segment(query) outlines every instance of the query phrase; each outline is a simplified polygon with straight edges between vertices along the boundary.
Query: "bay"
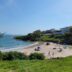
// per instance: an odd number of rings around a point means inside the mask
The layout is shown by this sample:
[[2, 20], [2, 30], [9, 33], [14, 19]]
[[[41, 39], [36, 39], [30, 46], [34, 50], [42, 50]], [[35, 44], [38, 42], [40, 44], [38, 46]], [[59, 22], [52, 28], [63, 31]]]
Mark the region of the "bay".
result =
[[0, 48], [1, 48], [5, 49], [3, 48], [8, 49], [18, 47], [23, 46], [27, 46], [33, 43], [31, 42], [24, 41], [16, 40], [12, 37], [14, 36], [7, 35], [2, 36], [4, 37], [0, 37]]

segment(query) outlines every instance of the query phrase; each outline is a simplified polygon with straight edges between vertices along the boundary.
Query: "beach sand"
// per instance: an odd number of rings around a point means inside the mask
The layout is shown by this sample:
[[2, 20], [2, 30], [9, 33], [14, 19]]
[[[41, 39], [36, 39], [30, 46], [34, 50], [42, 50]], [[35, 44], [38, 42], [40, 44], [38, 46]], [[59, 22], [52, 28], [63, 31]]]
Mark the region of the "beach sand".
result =
[[[43, 53], [45, 55], [46, 59], [48, 58], [49, 59], [50, 58], [63, 57], [71, 56], [72, 54], [72, 48], [69, 48], [69, 46], [66, 46], [53, 43], [50, 43], [50, 45], [46, 45], [46, 42], [40, 45], [37, 45], [32, 47], [26, 48], [23, 49], [23, 53], [27, 54], [25, 55], [30, 55], [32, 53], [36, 53], [34, 52], [39, 53]], [[40, 47], [40, 51], [35, 51], [35, 48], [39, 47]], [[60, 53], [60, 48], [62, 51]], [[55, 49], [52, 48], [57, 48]], [[66, 47], [66, 48], [65, 49], [65, 47]]]
[[[27, 55], [30, 55], [32, 53], [36, 53], [34, 52], [39, 53], [43, 53], [45, 55], [46, 59], [54, 58], [59, 57], [64, 57], [71, 56], [72, 54], [72, 46], [65, 45], [67, 46], [54, 43], [50, 43], [49, 45], [46, 45], [46, 42], [42, 43], [44, 42], [40, 43], [42, 42], [36, 42], [28, 46], [22, 47], [13, 48], [7, 49], [3, 49], [0, 51], [4, 52], [15, 51], [21, 52]], [[40, 47], [40, 51], [36, 51], [34, 50], [38, 47]], [[61, 50], [63, 51], [59, 52], [61, 48]]]

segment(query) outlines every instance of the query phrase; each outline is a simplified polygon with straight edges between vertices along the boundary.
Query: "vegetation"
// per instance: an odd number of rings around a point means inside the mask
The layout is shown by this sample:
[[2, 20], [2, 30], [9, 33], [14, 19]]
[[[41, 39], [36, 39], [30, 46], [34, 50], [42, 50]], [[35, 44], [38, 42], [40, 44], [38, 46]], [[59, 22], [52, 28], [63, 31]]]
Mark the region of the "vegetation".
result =
[[29, 59], [30, 60], [34, 59], [43, 60], [45, 58], [43, 54], [39, 53], [32, 53], [32, 54], [28, 56], [22, 53], [18, 52], [3, 52], [5, 53], [0, 52], [0, 60], [25, 60]]
[[39, 61], [41, 60], [21, 60], [7, 61], [0, 61], [0, 72], [72, 72], [72, 57], [68, 57], [66, 58], [58, 59], [44, 60]]
[[0, 52], [0, 60], [15, 60], [20, 59], [18, 60], [27, 59], [27, 56], [25, 54], [18, 52], [2, 52], [4, 53]]
[[29, 33], [28, 35], [23, 36], [19, 36], [15, 37], [17, 39], [27, 41], [39, 41], [40, 37], [44, 34], [39, 30], [35, 31], [33, 33]]
[[35, 59], [40, 60], [44, 60], [45, 58], [45, 56], [41, 53], [32, 53], [29, 57], [30, 60], [34, 60]]
[[43, 35], [40, 39], [41, 41], [50, 42], [57, 42], [55, 43], [59, 42], [59, 38], [51, 37], [51, 35], [49, 36], [47, 35]]
[[72, 27], [71, 27], [69, 32], [64, 35], [64, 39], [62, 40], [67, 44], [71, 44], [72, 46]]
[[42, 31], [39, 30], [35, 31], [34, 32], [24, 36], [18, 36], [14, 38], [17, 39], [26, 41], [30, 40], [28, 41], [46, 41], [60, 43], [65, 44], [63, 43], [67, 44], [71, 44], [72, 46], [72, 28], [71, 26], [69, 31], [70, 32], [68, 32], [64, 34], [55, 34], [51, 33], [50, 35], [45, 34], [47, 31], [46, 32]]
[[47, 41], [58, 42], [60, 40], [54, 37], [50, 37], [53, 35], [48, 35], [50, 36], [43, 34], [45, 33], [39, 30], [36, 31], [34, 31], [34, 32], [29, 34], [25, 36], [18, 36], [14, 38], [17, 39], [27, 41]]

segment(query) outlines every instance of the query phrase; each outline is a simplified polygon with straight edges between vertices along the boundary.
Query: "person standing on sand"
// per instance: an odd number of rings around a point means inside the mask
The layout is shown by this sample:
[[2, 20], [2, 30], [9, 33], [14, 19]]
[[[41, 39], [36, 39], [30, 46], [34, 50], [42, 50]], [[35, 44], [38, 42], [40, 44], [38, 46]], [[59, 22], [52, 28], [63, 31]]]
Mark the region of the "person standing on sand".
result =
[[51, 58], [50, 51], [48, 53], [48, 57]]
[[54, 58], [54, 51], [52, 54], [52, 58]]
[[50, 55], [50, 50], [48, 53], [49, 57]]
[[51, 53], [49, 50], [48, 55], [49, 58], [54, 58], [54, 52]]

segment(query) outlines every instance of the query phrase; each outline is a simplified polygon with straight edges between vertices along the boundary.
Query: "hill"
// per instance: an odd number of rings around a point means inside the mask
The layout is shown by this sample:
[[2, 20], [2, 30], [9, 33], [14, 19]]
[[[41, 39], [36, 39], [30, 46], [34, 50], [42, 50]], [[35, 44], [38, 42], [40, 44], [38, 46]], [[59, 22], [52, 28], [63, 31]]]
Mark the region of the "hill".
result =
[[[16, 36], [15, 39], [26, 41], [41, 41], [50, 42], [54, 42], [64, 44], [68, 44], [72, 45], [72, 27], [67, 27], [62, 29], [61, 32], [59, 31], [53, 29], [51, 30], [43, 31], [37, 30], [32, 33], [26, 34], [28, 35], [20, 36]], [[63, 31], [63, 33], [60, 33], [62, 32]]]
[[66, 57], [68, 58], [58, 59], [44, 60], [39, 60], [41, 61], [37, 60], [31, 60], [33, 61], [29, 60], [24, 60], [10, 61], [0, 61], [0, 72], [72, 72], [72, 57]]

